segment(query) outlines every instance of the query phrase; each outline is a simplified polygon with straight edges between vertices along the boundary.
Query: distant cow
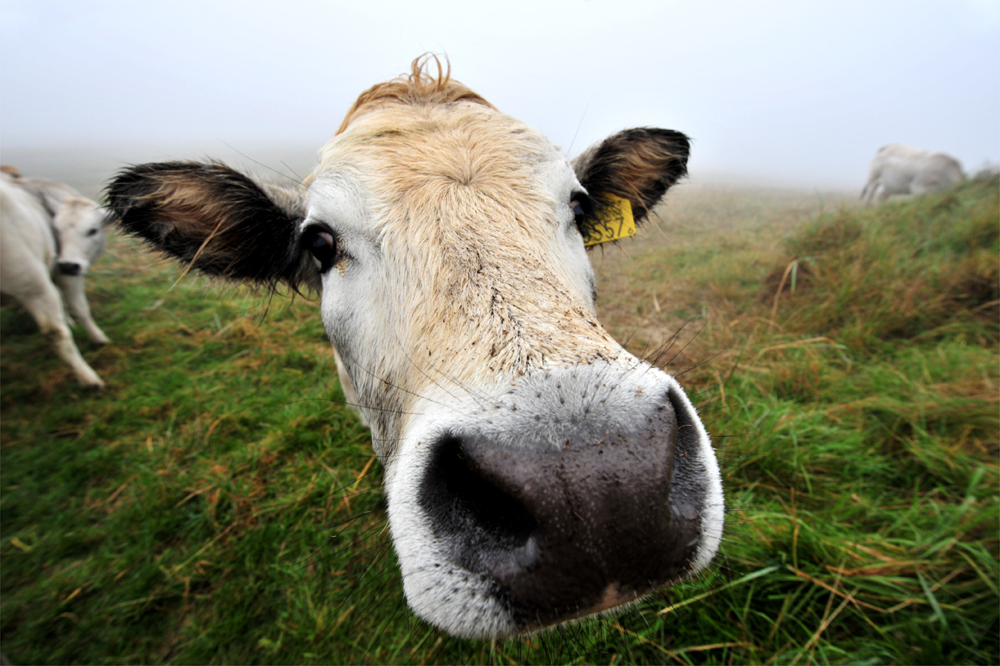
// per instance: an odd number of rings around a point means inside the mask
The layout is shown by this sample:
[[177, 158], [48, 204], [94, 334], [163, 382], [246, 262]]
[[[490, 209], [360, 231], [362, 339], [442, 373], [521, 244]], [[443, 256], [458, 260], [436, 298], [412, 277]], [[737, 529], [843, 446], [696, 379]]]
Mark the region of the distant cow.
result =
[[103, 382], [81, 356], [73, 341], [64, 304], [82, 325], [91, 341], [97, 344], [106, 344], [109, 340], [92, 319], [84, 288], [84, 276], [88, 268], [102, 253], [106, 244], [104, 227], [108, 218], [105, 210], [70, 187], [47, 180], [20, 177], [8, 167], [0, 175], [0, 297], [14, 297], [33, 315], [43, 334], [51, 339], [59, 356], [72, 367], [79, 381], [88, 388], [103, 388]]
[[861, 195], [862, 202], [866, 205], [876, 202], [882, 202], [894, 195], [916, 196], [950, 187], [961, 181], [963, 177], [961, 165], [956, 159], [944, 153], [926, 151], [899, 144], [889, 144], [879, 149], [872, 163], [868, 181]]

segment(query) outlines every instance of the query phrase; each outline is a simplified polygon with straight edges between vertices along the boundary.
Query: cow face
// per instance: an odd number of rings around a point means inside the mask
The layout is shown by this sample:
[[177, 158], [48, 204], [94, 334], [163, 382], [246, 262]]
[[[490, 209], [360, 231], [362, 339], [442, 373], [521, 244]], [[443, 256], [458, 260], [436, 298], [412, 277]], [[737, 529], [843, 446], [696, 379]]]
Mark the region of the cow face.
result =
[[374, 449], [385, 466], [390, 523], [409, 605], [423, 618], [456, 635], [486, 638], [533, 630], [626, 603], [706, 567], [718, 547], [722, 526], [722, 495], [717, 464], [704, 427], [676, 379], [625, 352], [597, 322], [593, 275], [581, 234], [611, 195], [628, 199], [639, 222], [686, 169], [688, 139], [675, 131], [641, 129], [616, 134], [571, 164], [541, 135], [445, 77], [428, 78], [416, 64], [410, 77], [377, 86], [361, 96], [339, 132], [321, 151], [320, 164], [302, 188], [259, 184], [219, 164], [169, 163], [138, 166], [121, 173], [108, 189], [110, 205], [126, 228], [205, 272], [248, 281], [310, 285], [321, 293], [321, 315], [336, 352], [345, 393], [371, 426]]
[[56, 267], [59, 274], [70, 276], [84, 275], [92, 263], [96, 261], [103, 252], [106, 246], [104, 227], [110, 218], [106, 211], [88, 199], [78, 198], [68, 198], [61, 202], [54, 212], [52, 222], [59, 239], [59, 248]]

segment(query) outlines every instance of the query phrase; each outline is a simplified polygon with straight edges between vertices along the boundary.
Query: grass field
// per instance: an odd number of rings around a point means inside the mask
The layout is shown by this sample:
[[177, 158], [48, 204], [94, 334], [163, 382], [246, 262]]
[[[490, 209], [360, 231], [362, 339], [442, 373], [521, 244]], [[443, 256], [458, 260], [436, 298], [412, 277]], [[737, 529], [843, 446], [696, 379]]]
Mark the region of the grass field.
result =
[[109, 386], [100, 395], [81, 392], [22, 310], [11, 306], [0, 313], [0, 595], [1, 650], [11, 663], [992, 663], [1000, 661], [1000, 474], [998, 283], [1000, 276], [1000, 183], [984, 176], [948, 193], [863, 211], [835, 195], [687, 186], [672, 194], [659, 223], [620, 247], [595, 251], [602, 320], [616, 338], [682, 376], [719, 449], [729, 507], [724, 547], [708, 573], [644, 601], [623, 614], [587, 620], [541, 634], [487, 644], [453, 639], [417, 620], [406, 608], [386, 526], [379, 465], [372, 457], [368, 433], [345, 406], [315, 302], [247, 292], [202, 280], [150, 255], [135, 241], [117, 235], [87, 281], [91, 304], [112, 345], [94, 350], [78, 335], [84, 355]]

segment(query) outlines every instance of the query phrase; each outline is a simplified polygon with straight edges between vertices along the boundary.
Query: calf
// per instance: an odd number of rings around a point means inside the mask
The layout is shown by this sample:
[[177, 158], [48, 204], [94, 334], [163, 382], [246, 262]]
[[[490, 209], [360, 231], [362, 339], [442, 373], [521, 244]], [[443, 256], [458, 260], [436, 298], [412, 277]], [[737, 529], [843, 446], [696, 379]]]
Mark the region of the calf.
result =
[[675, 378], [627, 353], [596, 319], [594, 274], [584, 240], [614, 238], [633, 218], [640, 223], [686, 170], [689, 142], [683, 134], [661, 129], [632, 129], [614, 135], [571, 163], [543, 135], [499, 110], [440, 70], [430, 76], [418, 59], [408, 76], [372, 87], [358, 98], [303, 186], [262, 184], [218, 163], [169, 162], [136, 166], [122, 171], [108, 187], [109, 205], [126, 229], [205, 273], [242, 281], [312, 287], [321, 294], [321, 315], [335, 352], [343, 390], [371, 426], [374, 450], [384, 465], [389, 520], [407, 601], [416, 614], [456, 636], [494, 638], [535, 630], [630, 602], [705, 568], [718, 548], [723, 526], [723, 498], [716, 457], [697, 412]]
[[103, 388], [103, 382], [82, 357], [73, 341], [64, 304], [81, 324], [92, 342], [103, 345], [110, 341], [92, 319], [84, 288], [84, 274], [105, 249], [104, 227], [108, 218], [106, 211], [71, 188], [51, 181], [20, 177], [15, 170], [6, 167], [0, 175], [0, 296], [15, 298], [33, 315], [42, 333], [51, 339], [59, 356], [71, 366], [80, 383], [89, 388]]

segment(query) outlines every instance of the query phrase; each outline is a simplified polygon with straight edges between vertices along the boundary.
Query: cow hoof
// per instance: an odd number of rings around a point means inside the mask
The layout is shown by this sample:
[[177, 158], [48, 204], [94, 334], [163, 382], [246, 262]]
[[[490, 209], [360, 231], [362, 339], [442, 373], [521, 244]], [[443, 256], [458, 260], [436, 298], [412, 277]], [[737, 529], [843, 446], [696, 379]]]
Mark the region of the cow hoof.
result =
[[104, 346], [110, 343], [110, 339], [106, 337], [99, 338], [91, 338], [91, 343], [96, 346]]
[[92, 392], [96, 392], [103, 391], [106, 387], [105, 383], [98, 379], [96, 382], [90, 381], [81, 382], [84, 390]]

